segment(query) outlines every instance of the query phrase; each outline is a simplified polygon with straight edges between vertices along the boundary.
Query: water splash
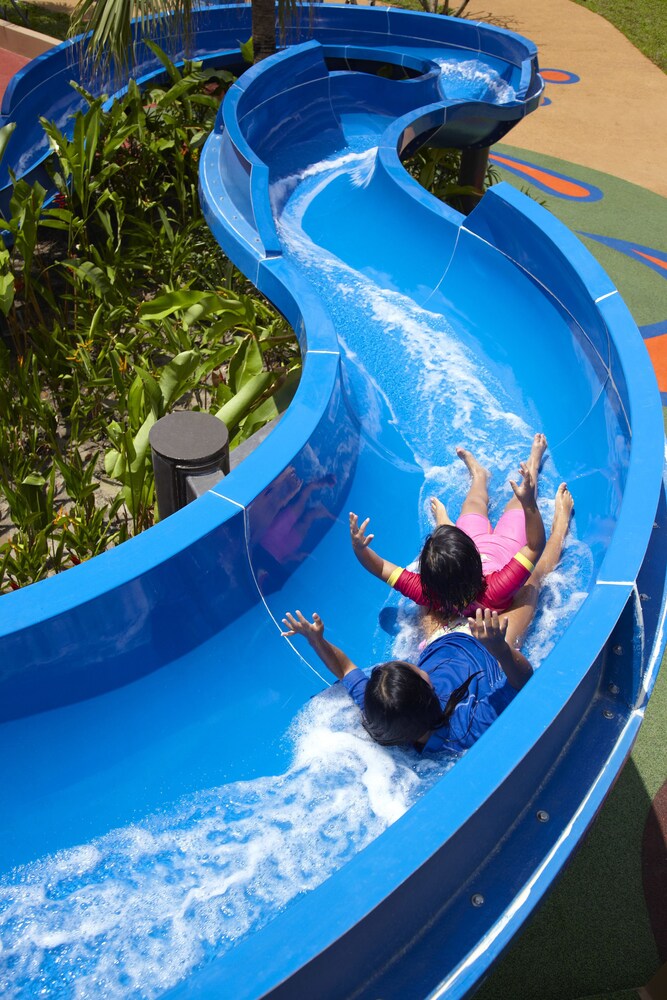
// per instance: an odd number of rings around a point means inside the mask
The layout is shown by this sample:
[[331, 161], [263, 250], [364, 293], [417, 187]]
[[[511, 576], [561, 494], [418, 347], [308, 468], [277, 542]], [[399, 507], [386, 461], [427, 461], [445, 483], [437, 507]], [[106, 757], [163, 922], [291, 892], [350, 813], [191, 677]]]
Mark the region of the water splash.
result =
[[374, 744], [359, 725], [358, 711], [340, 685], [310, 701], [295, 719], [288, 737], [294, 748], [292, 764], [284, 774], [209, 789], [178, 801], [173, 807], [85, 844], [21, 867], [0, 881], [0, 992], [4, 998], [33, 997], [157, 997], [211, 957], [223, 954], [242, 938], [264, 926], [295, 897], [315, 888], [394, 822], [452, 766], [451, 759], [422, 757], [410, 751], [386, 750]]
[[289, 198], [300, 184], [305, 180], [311, 180], [323, 175], [328, 182], [333, 174], [347, 174], [355, 186], [364, 188], [369, 184], [374, 170], [377, 154], [377, 146], [359, 152], [351, 151], [339, 156], [312, 164], [306, 168], [286, 175], [272, 181], [269, 188], [269, 196], [271, 207], [275, 217], [280, 216]]
[[[520, 460], [526, 457], [533, 432], [524, 418], [513, 411], [512, 401], [503, 385], [484, 365], [482, 359], [462, 342], [445, 316], [417, 304], [413, 299], [349, 265], [311, 240], [303, 224], [309, 208], [328, 185], [348, 176], [350, 164], [362, 162], [355, 151], [354, 158], [340, 155], [292, 176], [298, 184], [278, 219], [278, 230], [286, 253], [305, 267], [332, 315], [345, 357], [354, 359], [355, 371], [347, 370], [352, 393], [357, 389], [364, 394], [356, 412], [371, 413], [368, 386], [371, 382], [384, 401], [383, 410], [391, 403], [392, 419], [427, 477], [434, 469], [451, 469], [452, 436], [479, 451], [481, 460], [498, 469], [498, 451], [502, 452], [501, 472], [515, 471]], [[406, 380], [412, 389], [408, 395], [404, 392]], [[362, 385], [361, 371], [366, 371], [366, 382]]]
[[460, 61], [437, 57], [433, 61], [441, 67], [441, 87], [447, 99], [476, 100], [490, 102], [500, 105], [509, 103], [516, 100], [516, 90], [494, 70], [477, 60], [468, 60]]

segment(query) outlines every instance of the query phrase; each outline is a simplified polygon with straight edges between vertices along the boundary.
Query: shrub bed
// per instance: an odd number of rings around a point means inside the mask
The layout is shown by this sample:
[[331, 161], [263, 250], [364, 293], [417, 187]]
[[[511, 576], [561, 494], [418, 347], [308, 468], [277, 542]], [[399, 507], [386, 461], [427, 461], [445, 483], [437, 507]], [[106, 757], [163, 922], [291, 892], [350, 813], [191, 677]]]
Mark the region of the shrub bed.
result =
[[[54, 124], [42, 121], [53, 149], [52, 174], [58, 196], [46, 204], [44, 188], [16, 180], [8, 219], [0, 220], [4, 234], [0, 255], [0, 593], [28, 584], [89, 558], [152, 525], [157, 516], [148, 434], [153, 422], [173, 408], [202, 409], [220, 416], [229, 425], [232, 448], [287, 406], [299, 380], [301, 358], [293, 331], [222, 254], [202, 218], [197, 194], [199, 154], [232, 75], [190, 63], [181, 72], [156, 48], [165, 68], [165, 81], [141, 93], [133, 82], [126, 97], [104, 112], [103, 99], [84, 94], [89, 109], [77, 115], [71, 141]], [[0, 147], [12, 125], [0, 132]]]

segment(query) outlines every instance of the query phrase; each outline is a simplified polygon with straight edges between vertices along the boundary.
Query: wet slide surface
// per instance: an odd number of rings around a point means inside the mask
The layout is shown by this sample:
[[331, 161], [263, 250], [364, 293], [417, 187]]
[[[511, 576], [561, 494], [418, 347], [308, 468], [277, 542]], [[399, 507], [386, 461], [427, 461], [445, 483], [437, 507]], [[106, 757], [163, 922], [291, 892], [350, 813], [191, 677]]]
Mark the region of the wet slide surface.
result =
[[[406, 987], [407, 968], [394, 969], [382, 996], [421, 996], [438, 985], [489, 931], [487, 913], [456, 920], [460, 884], [484, 864], [518, 814], [537, 789], [560, 752], [539, 742], [557, 716], [552, 745], [580, 738], [622, 756], [627, 723], [651, 686], [653, 621], [643, 653], [613, 678], [627, 711], [615, 710], [603, 737], [584, 722], [593, 703], [598, 721], [611, 679], [603, 662], [591, 669], [618, 617], [634, 620], [640, 612], [633, 595], [658, 499], [660, 472], [644, 468], [642, 524], [631, 545], [622, 537], [624, 497], [636, 490], [629, 413], [652, 440], [656, 434], [648, 377], [644, 413], [624, 380], [625, 341], [636, 335], [611, 285], [581, 248], [539, 208], [505, 190], [487, 197], [468, 220], [434, 202], [406, 176], [395, 150], [418, 116], [431, 136], [449, 125], [439, 108], [447, 101], [458, 136], [478, 128], [485, 104], [492, 123], [522, 113], [531, 79], [521, 65], [460, 46], [415, 44], [409, 79], [386, 79], [358, 65], [359, 53], [324, 52], [318, 41], [270, 60], [234, 88], [202, 164], [202, 198], [213, 229], [225, 249], [293, 321], [306, 355], [303, 383], [288, 414], [264, 445], [207, 496], [127, 547], [34, 591], [12, 596], [14, 618], [5, 622], [7, 717], [0, 730], [5, 759], [11, 759], [3, 820], [0, 924], [6, 948], [0, 978], [7, 995], [210, 995], [259, 996], [342, 939], [349, 957], [346, 969], [320, 982], [320, 995], [344, 996], [386, 960], [380, 949], [372, 965], [347, 929], [400, 891], [412, 898], [402, 920], [409, 932], [438, 908], [422, 885], [409, 890], [412, 873], [439, 857], [448, 870], [436, 898], [454, 913], [444, 954], [427, 935], [420, 938], [421, 978]], [[356, 708], [301, 646], [280, 639], [278, 623], [287, 609], [319, 610], [331, 638], [363, 666], [391, 657], [416, 658], [419, 638], [415, 612], [357, 566], [348, 543], [347, 511], [371, 515], [378, 550], [403, 565], [415, 558], [429, 525], [428, 498], [435, 493], [456, 514], [469, 479], [453, 448], [464, 443], [492, 470], [492, 519], [508, 499], [508, 484], [539, 429], [551, 443], [540, 486], [540, 506], [549, 525], [556, 485], [566, 478], [576, 498], [577, 518], [561, 567], [550, 581], [527, 650], [539, 669], [536, 677], [478, 744], [460, 760], [378, 748], [364, 735]], [[520, 822], [503, 871], [486, 878], [490, 909], [499, 917], [527, 876]], [[600, 757], [590, 753], [562, 764], [578, 774], [565, 787], [594, 801]], [[549, 835], [525, 826], [534, 864], [554, 850]], [[406, 63], [403, 45], [383, 40], [382, 64]], [[484, 967], [471, 961], [472, 971], [447, 986], [447, 995], [460, 995]], [[489, 832], [471, 838], [470, 818], [477, 811]], [[559, 830], [574, 820], [578, 799], [558, 817]], [[344, 11], [377, 26], [381, 12]], [[517, 774], [503, 807], [495, 791]], [[30, 664], [41, 671], [39, 692], [30, 686]], [[461, 829], [468, 843], [463, 860], [456, 842]], [[492, 958], [502, 942], [498, 933], [487, 950]], [[405, 946], [393, 929], [386, 946]]]

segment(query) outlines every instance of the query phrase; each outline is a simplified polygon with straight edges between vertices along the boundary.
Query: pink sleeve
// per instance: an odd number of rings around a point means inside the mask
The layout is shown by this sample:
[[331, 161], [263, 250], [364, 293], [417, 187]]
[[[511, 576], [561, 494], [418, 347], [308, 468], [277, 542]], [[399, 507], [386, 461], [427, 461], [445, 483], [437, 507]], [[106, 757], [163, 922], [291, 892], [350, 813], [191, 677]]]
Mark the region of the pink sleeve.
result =
[[393, 588], [416, 603], [423, 606], [428, 606], [429, 602], [425, 597], [422, 590], [421, 580], [419, 574], [408, 570], [403, 569], [395, 581], [391, 579], [388, 581]]

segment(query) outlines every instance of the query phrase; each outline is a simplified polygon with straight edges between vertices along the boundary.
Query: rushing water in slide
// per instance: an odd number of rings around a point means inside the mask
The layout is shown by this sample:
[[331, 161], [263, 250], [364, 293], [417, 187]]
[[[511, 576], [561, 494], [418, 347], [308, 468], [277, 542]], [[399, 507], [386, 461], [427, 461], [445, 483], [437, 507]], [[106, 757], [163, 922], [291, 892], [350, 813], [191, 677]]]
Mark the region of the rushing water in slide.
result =
[[[296, 716], [286, 737], [292, 762], [284, 773], [205, 789], [97, 839], [21, 867], [0, 882], [0, 984], [3, 996], [155, 997], [214, 955], [220, 955], [242, 937], [262, 927], [293, 898], [316, 887], [390, 825], [454, 764], [454, 760], [375, 746], [362, 729], [358, 712], [339, 686], [314, 697]], [[322, 238], [331, 200], [355, 199], [373, 177], [376, 135], [351, 134], [348, 147], [302, 170], [288, 170], [270, 191], [285, 255], [308, 271], [335, 322], [344, 356], [346, 389], [358, 412], [364, 414], [363, 434], [369, 445], [390, 455], [395, 472], [395, 489], [401, 489], [402, 469], [420, 470], [422, 483], [416, 516], [423, 536], [429, 529], [428, 499], [435, 493], [456, 514], [467, 489], [468, 473], [453, 450], [461, 442], [493, 471], [491, 517], [497, 517], [509, 497], [508, 477], [514, 478], [537, 428], [530, 410], [496, 374], [493, 361], [466, 347], [447, 318], [400, 290], [386, 275], [347, 265]], [[560, 569], [549, 582], [526, 650], [538, 666], [583, 600], [590, 563], [588, 548], [572, 534]], [[403, 659], [417, 656], [417, 615], [407, 602], [388, 591], [385, 607], [397, 609], [392, 655]], [[540, 482], [540, 507], [548, 527], [560, 474], [547, 454]], [[353, 487], [350, 499], [364, 516], [391, 496], [356, 496]], [[377, 628], [377, 656], [387, 655], [387, 636]], [[477, 86], [480, 72], [465, 70]]]

